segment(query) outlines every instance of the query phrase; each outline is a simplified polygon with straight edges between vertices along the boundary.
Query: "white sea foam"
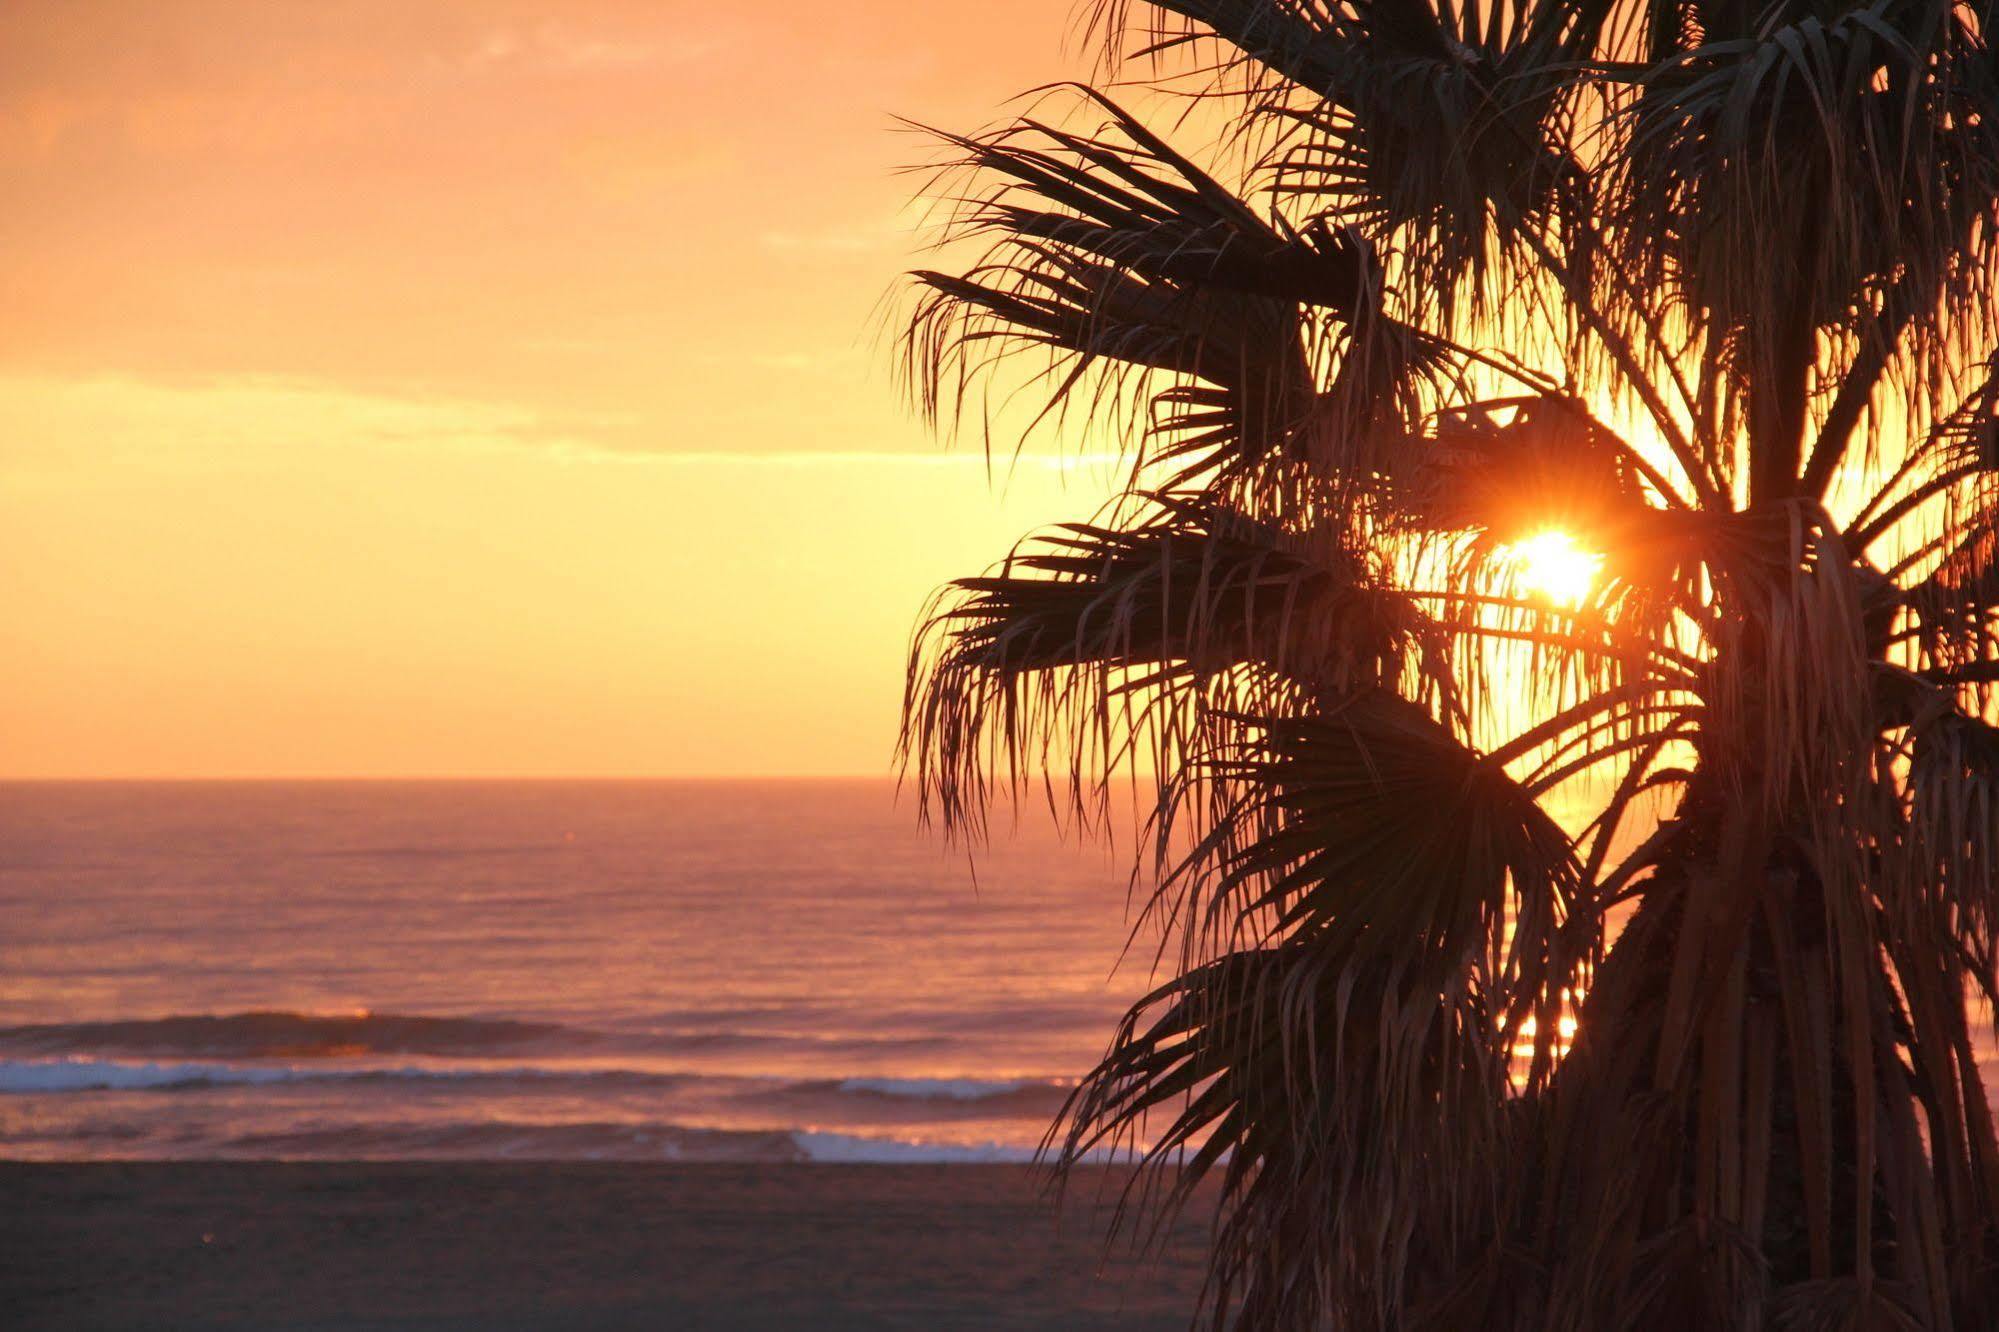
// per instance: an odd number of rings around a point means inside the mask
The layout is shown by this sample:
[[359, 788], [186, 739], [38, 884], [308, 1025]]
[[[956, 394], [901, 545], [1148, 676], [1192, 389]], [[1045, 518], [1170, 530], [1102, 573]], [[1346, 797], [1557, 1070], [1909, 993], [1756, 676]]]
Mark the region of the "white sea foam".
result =
[[[799, 1129], [790, 1134], [808, 1161], [824, 1164], [931, 1164], [954, 1165], [997, 1164], [1034, 1164], [1044, 1159], [1036, 1147], [995, 1142], [951, 1143], [873, 1137]], [[1103, 1149], [1094, 1149], [1083, 1154], [1079, 1164], [1113, 1164], [1123, 1158]]]
[[302, 1075], [289, 1068], [260, 1068], [208, 1063], [132, 1063], [87, 1059], [54, 1059], [50, 1060], [0, 1060], [0, 1094], [60, 1093], [106, 1090], [143, 1090], [219, 1084], [260, 1085], [296, 1080]]
[[808, 1159], [821, 1164], [1025, 1164], [1037, 1158], [1034, 1148], [996, 1143], [960, 1144], [898, 1140], [799, 1129], [790, 1135]]

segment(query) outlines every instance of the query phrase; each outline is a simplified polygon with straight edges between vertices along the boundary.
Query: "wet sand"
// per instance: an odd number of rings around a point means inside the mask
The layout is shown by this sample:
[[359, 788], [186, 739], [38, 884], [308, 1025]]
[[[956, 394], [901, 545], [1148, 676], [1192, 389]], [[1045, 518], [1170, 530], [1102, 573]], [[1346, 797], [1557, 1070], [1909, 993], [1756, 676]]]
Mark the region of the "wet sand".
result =
[[1077, 1181], [1059, 1217], [1029, 1170], [998, 1166], [279, 1163], [15, 1164], [0, 1165], [0, 1323], [12, 1329], [453, 1329], [1009, 1329], [1184, 1329], [1200, 1282], [1204, 1217], [1182, 1218], [1153, 1259], [1106, 1247], [1093, 1197], [1107, 1181], [1100, 1175]]

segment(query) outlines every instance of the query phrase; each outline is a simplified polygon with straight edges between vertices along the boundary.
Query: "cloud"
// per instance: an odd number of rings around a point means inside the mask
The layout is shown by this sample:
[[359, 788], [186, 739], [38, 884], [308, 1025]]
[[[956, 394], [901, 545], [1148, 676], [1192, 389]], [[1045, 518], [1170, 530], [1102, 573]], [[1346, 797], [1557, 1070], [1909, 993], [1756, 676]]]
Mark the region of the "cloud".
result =
[[336, 385], [272, 377], [238, 377], [168, 383], [113, 375], [76, 378], [15, 376], [0, 378], [0, 417], [9, 423], [9, 447], [0, 457], [0, 482], [75, 468], [203, 469], [277, 448], [289, 451], [369, 447], [456, 452], [481, 451], [540, 454], [566, 463], [659, 467], [737, 467], [988, 468], [997, 476], [1017, 467], [1063, 472], [1117, 465], [1118, 454], [1098, 452], [998, 454], [989, 459], [980, 452], [829, 449], [728, 450], [628, 445], [615, 442], [633, 420], [621, 414], [549, 414], [506, 402], [440, 397], [420, 398], [350, 390]]
[[603, 30], [578, 30], [559, 22], [499, 27], [487, 32], [467, 54], [464, 63], [475, 69], [501, 66], [562, 72], [654, 69], [708, 60], [724, 52], [738, 40], [733, 34], [711, 33], [638, 36]]

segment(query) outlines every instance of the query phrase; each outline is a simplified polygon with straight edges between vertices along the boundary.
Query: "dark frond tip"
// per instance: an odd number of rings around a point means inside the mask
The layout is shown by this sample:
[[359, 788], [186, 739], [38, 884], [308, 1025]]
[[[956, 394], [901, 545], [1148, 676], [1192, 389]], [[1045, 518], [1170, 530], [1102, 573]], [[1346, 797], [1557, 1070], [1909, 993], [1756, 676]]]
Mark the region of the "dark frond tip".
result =
[[1345, 951], [1330, 937], [1312, 936], [1224, 956], [1161, 987], [1128, 1014], [1104, 1060], [1075, 1091], [1065, 1111], [1059, 1158], [1065, 1168], [1108, 1148], [1138, 1154], [1144, 1165], [1135, 1189], [1163, 1188], [1162, 1214], [1170, 1215], [1212, 1171], [1221, 1173], [1221, 1202], [1207, 1296], [1218, 1320], [1230, 1312], [1250, 1326], [1319, 1328], [1364, 1315], [1366, 1325], [1402, 1304], [1410, 1253], [1465, 1254], [1491, 1227], [1496, 1186], [1481, 1178], [1507, 1160], [1502, 1117], [1506, 1073], [1489, 1015], [1469, 996], [1448, 997], [1386, 955]]

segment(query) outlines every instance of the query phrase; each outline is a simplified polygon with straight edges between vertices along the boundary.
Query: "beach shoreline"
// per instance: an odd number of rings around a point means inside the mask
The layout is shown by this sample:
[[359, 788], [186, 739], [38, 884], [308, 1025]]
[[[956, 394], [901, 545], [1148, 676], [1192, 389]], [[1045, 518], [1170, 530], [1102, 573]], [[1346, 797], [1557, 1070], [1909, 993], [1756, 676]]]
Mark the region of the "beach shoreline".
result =
[[1178, 1329], [1187, 1326], [1198, 1290], [1207, 1219], [1197, 1208], [1168, 1227], [1154, 1254], [1136, 1256], [1128, 1242], [1106, 1248], [1104, 1228], [1124, 1174], [1099, 1169], [1079, 1173], [1060, 1207], [1047, 1193], [1045, 1173], [1009, 1165], [643, 1164], [600, 1162], [188, 1162], [0, 1163], [0, 1306], [14, 1329], [419, 1329], [704, 1328], [760, 1332], [778, 1328]]

